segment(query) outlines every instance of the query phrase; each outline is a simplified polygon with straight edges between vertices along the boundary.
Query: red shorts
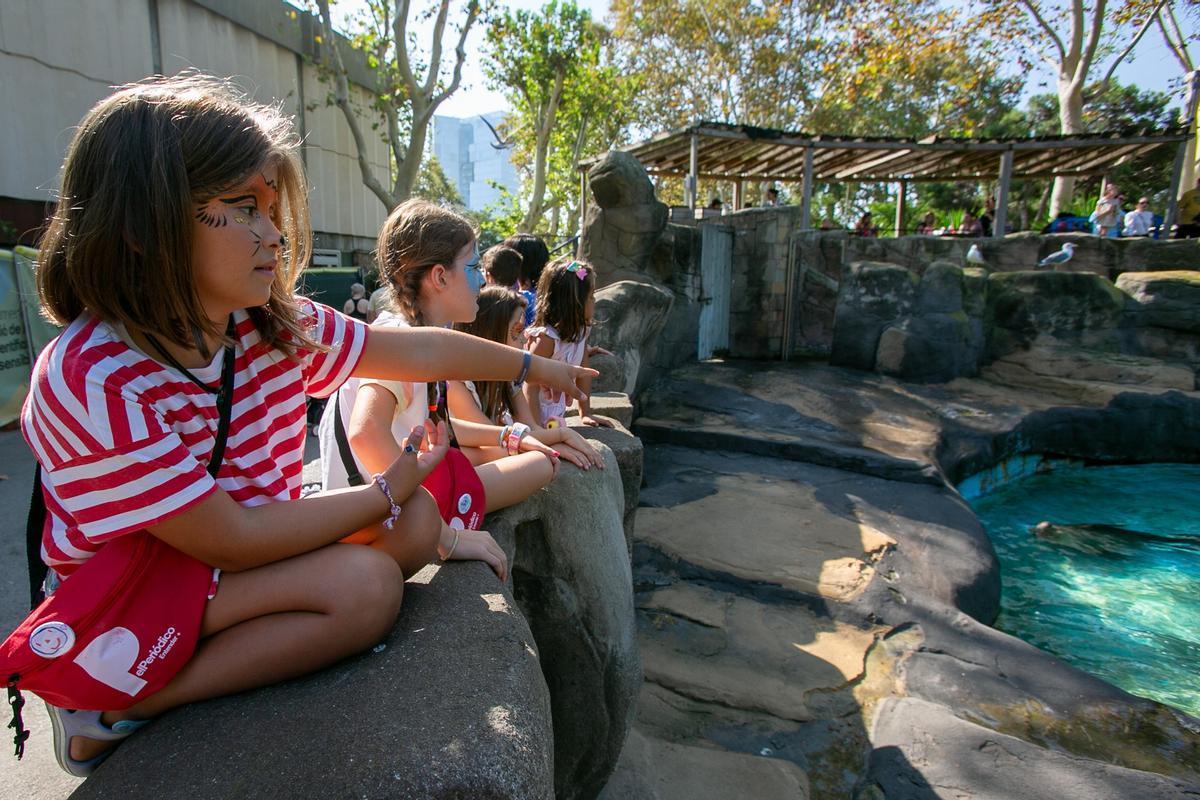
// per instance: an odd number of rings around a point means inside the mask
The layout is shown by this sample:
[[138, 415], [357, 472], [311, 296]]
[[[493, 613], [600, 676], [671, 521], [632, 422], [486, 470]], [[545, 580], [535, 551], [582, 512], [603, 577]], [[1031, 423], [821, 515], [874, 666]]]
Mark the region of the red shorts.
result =
[[444, 458], [429, 476], [422, 482], [422, 486], [431, 493], [437, 504], [441, 517], [451, 528], [477, 530], [481, 527], [486, 509], [486, 498], [483, 484], [470, 461], [459, 449], [451, 447]]

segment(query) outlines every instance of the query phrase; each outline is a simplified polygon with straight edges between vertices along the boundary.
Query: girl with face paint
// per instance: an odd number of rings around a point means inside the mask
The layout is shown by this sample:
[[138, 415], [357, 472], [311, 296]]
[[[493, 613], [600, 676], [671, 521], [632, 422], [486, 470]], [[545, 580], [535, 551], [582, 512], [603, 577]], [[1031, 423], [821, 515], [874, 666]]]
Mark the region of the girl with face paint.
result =
[[[319, 431], [325, 490], [349, 486], [355, 474], [369, 475], [401, 453], [411, 431], [422, 426], [431, 434], [425, 447], [435, 456], [446, 453], [450, 443], [468, 448], [507, 448], [513, 456], [473, 468], [484, 496], [477, 520], [462, 512], [466, 493], [461, 482], [428, 482], [424, 485], [443, 512], [443, 527], [437, 552], [443, 558], [484, 560], [503, 579], [507, 573], [506, 555], [486, 531], [475, 530], [484, 513], [514, 504], [553, 479], [558, 469], [559, 453], [536, 439], [498, 425], [447, 417], [445, 384], [366, 379], [346, 382], [326, 408]], [[397, 206], [385, 223], [379, 236], [376, 256], [382, 284], [389, 288], [389, 308], [373, 322], [375, 328], [442, 326], [473, 322], [478, 311], [477, 298], [484, 284], [474, 228], [466, 218], [434, 204], [414, 199]], [[464, 459], [455, 469], [472, 470], [470, 462]], [[339, 416], [345, 444], [338, 442]], [[438, 428], [432, 426], [431, 415], [437, 418]]]

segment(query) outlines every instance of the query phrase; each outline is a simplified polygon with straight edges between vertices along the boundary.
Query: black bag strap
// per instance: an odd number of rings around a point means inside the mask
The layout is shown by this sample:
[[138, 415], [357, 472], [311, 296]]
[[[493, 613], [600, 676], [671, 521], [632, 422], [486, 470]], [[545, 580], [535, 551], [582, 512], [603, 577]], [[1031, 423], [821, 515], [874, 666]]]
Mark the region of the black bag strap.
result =
[[46, 515], [46, 508], [42, 491], [40, 466], [35, 463], [33, 487], [27, 520], [26, 539], [27, 561], [30, 593], [31, 609], [36, 608], [43, 600], [42, 586], [48, 571], [48, 567], [41, 558], [41, 545]]
[[334, 405], [332, 411], [334, 415], [334, 433], [339, 454], [346, 473], [349, 486], [360, 486], [365, 484], [365, 480], [357, 465], [351, 450], [341, 412], [340, 393], [340, 388], [331, 399]]
[[[33, 487], [27, 519], [26, 536], [26, 551], [30, 593], [31, 609], [37, 607], [45, 598], [42, 587], [48, 572], [48, 567], [41, 558], [41, 546], [46, 516], [46, 509], [41, 478], [41, 466], [35, 464]], [[206, 469], [215, 480], [223, 459], [231, 420], [233, 399], [236, 355], [232, 346], [227, 346], [224, 351], [224, 359], [221, 385], [217, 395], [217, 405], [219, 417], [218, 428], [212, 454]], [[231, 315], [226, 333], [231, 338], [235, 331], [234, 322]]]

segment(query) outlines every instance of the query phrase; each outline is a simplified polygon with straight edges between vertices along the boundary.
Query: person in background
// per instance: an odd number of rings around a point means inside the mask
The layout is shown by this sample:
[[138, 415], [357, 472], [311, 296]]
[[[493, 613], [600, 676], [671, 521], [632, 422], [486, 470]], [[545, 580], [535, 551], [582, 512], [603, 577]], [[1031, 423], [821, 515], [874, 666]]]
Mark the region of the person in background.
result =
[[932, 235], [936, 224], [936, 218], [933, 212], [927, 212], [915, 230], [917, 235]]
[[860, 237], [869, 238], [877, 237], [879, 229], [872, 224], [872, 213], [869, 211], [863, 213], [855, 228], [854, 233]]
[[343, 305], [343, 313], [354, 318], [366, 321], [369, 307], [369, 302], [366, 296], [365, 287], [360, 283], [355, 282], [350, 286], [350, 298], [345, 301]]
[[488, 285], [495, 285], [516, 290], [519, 284], [522, 262], [521, 254], [515, 249], [502, 245], [498, 245], [488, 249], [482, 256], [480, 265], [484, 272]]
[[778, 190], [775, 187], [771, 187], [766, 190], [763, 205], [765, 207], [776, 207], [782, 205], [780, 201]]
[[1195, 238], [1200, 237], [1200, 177], [1198, 177], [1194, 188], [1186, 192], [1179, 198], [1178, 209], [1178, 224], [1174, 238]]
[[995, 200], [990, 195], [985, 202], [985, 209], [983, 213], [979, 218], [983, 236], [990, 237], [993, 235], [993, 227], [995, 219]]
[[1122, 235], [1127, 236], [1149, 236], [1154, 226], [1154, 214], [1149, 208], [1149, 201], [1147, 197], [1140, 197], [1135, 208], [1125, 214]]
[[967, 211], [963, 215], [962, 221], [958, 231], [959, 234], [965, 236], [973, 236], [977, 237], [983, 235], [983, 227], [980, 221], [971, 212]]
[[522, 260], [518, 291], [526, 300], [525, 324], [528, 328], [532, 324], [536, 300], [535, 295], [541, 273], [550, 258], [549, 249], [542, 239], [530, 233], [519, 233], [505, 239], [501, 244], [520, 253]]
[[1122, 217], [1119, 196], [1119, 189], [1114, 183], [1107, 183], [1102, 196], [1097, 203], [1093, 214], [1094, 232], [1101, 237], [1116, 237], [1120, 235]]
[[714, 196], [711, 200], [707, 208], [710, 210], [721, 211], [723, 208], [723, 204], [720, 198]]

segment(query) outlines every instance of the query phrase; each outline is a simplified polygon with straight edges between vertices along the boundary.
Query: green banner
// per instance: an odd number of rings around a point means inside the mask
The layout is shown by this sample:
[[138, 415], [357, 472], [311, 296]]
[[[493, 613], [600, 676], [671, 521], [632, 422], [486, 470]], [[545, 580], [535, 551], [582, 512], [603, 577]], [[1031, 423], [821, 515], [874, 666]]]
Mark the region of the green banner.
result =
[[19, 246], [15, 251], [0, 250], [0, 425], [6, 425], [18, 419], [21, 407], [28, 391], [33, 362], [37, 353], [59, 332], [56, 328], [41, 318], [34, 280], [33, 267], [37, 254], [36, 250]]

